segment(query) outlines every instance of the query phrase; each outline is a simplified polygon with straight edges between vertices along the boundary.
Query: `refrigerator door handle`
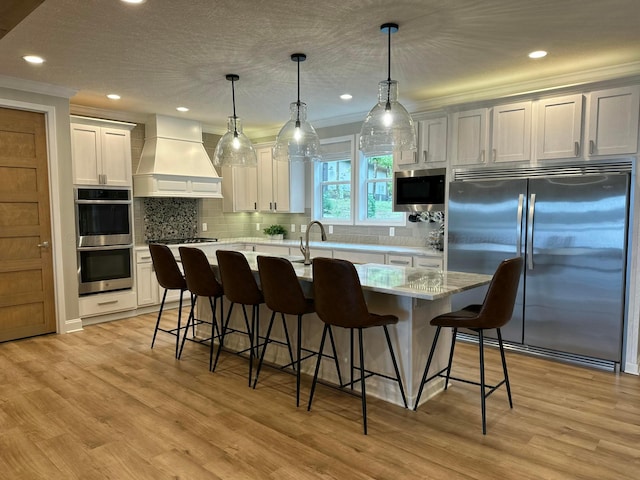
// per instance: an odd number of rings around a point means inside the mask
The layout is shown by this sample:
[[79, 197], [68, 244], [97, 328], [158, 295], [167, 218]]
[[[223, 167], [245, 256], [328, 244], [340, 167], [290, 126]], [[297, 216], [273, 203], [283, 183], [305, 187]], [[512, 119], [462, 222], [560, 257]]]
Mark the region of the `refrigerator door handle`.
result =
[[532, 193], [530, 196], [528, 213], [527, 222], [527, 243], [526, 247], [527, 251], [527, 262], [529, 270], [533, 270], [534, 266], [533, 261], [533, 223], [534, 219], [535, 207], [536, 194]]
[[518, 201], [517, 217], [516, 236], [516, 253], [519, 257], [522, 253], [521, 248], [522, 226], [523, 209], [524, 199], [524, 194], [519, 194]]

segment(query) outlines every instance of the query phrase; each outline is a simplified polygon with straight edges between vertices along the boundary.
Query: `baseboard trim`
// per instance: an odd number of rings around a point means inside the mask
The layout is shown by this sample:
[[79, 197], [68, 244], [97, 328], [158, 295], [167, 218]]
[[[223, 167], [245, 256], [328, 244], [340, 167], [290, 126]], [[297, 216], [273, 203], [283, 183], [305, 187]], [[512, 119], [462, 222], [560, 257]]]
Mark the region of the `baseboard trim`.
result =
[[76, 318], [70, 319], [65, 320], [63, 327], [63, 331], [59, 332], [64, 334], [77, 332], [82, 331], [83, 327], [83, 323], [81, 318]]

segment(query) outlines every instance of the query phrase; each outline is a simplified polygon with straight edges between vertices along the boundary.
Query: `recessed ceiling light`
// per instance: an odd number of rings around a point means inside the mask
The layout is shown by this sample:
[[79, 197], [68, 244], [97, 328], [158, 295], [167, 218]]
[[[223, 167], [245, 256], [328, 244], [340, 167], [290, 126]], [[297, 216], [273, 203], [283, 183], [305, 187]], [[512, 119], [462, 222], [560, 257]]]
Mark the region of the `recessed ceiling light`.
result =
[[33, 64], [40, 64], [44, 63], [44, 59], [41, 57], [33, 55], [26, 55], [22, 57], [25, 61], [26, 61]]
[[185, 112], [189, 111], [189, 108], [181, 106], [179, 107], [177, 107], [176, 110], [181, 112]]
[[343, 100], [348, 100], [352, 99], [352, 95], [347, 93], [340, 95], [340, 98]]
[[119, 100], [121, 98], [120, 95], [111, 93], [107, 95], [108, 98], [114, 100]]
[[539, 51], [534, 51], [528, 54], [529, 58], [536, 59], [545, 57], [547, 54], [547, 52], [542, 50], [537, 50]]
[[120, 0], [125, 3], [136, 4], [140, 4], [145, 2], [147, 0]]

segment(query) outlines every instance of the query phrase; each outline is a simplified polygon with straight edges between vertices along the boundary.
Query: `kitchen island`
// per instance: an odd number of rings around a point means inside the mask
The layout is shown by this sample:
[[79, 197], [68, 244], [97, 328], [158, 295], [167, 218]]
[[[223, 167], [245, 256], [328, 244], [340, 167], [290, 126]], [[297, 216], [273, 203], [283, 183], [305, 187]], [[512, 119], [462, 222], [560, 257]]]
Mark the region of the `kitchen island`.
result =
[[[414, 406], [423, 370], [435, 331], [428, 323], [431, 318], [450, 310], [452, 294], [489, 284], [491, 275], [476, 274], [377, 264], [362, 264], [355, 266], [361, 281], [366, 301], [370, 311], [380, 314], [394, 314], [400, 321], [389, 329], [410, 408]], [[383, 332], [378, 329], [365, 330], [365, 364], [367, 369], [393, 376], [393, 366], [385, 344]], [[367, 380], [367, 394], [400, 405], [402, 400], [396, 383], [375, 375]], [[324, 324], [314, 313], [303, 316], [302, 343], [305, 348], [317, 350]], [[334, 333], [343, 379], [348, 378], [349, 366], [349, 333], [346, 329], [335, 328]], [[303, 265], [300, 257], [289, 256], [295, 271], [306, 293], [312, 295], [312, 267]], [[447, 330], [438, 345], [432, 368], [435, 372], [447, 364], [451, 335]], [[290, 362], [287, 348], [272, 343], [267, 350], [265, 361], [279, 366]], [[320, 371], [320, 378], [334, 384], [339, 383], [332, 359], [324, 359]], [[225, 348], [237, 351], [243, 350], [249, 346], [245, 335], [229, 335], [225, 340]], [[263, 304], [260, 309], [260, 335], [265, 334], [272, 312]], [[422, 402], [444, 388], [444, 379], [429, 384], [423, 393]], [[231, 327], [243, 329], [242, 309], [237, 306], [234, 310], [230, 323]], [[258, 252], [242, 252], [246, 257], [252, 270], [258, 275], [256, 256], [269, 254]], [[212, 318], [208, 302], [202, 302], [197, 309], [199, 318]], [[274, 322], [272, 338], [283, 340], [284, 336], [280, 322]], [[316, 357], [302, 363], [302, 372], [312, 375]], [[296, 323], [293, 317], [288, 318], [289, 338], [296, 339]], [[269, 382], [269, 375], [265, 369], [257, 388]], [[215, 255], [209, 255], [212, 266], [217, 266]], [[201, 331], [198, 335], [208, 336], [209, 332]], [[225, 319], [228, 306], [228, 300], [225, 304]], [[224, 362], [224, 354], [221, 358], [221, 366]], [[325, 352], [330, 352], [327, 344]]]

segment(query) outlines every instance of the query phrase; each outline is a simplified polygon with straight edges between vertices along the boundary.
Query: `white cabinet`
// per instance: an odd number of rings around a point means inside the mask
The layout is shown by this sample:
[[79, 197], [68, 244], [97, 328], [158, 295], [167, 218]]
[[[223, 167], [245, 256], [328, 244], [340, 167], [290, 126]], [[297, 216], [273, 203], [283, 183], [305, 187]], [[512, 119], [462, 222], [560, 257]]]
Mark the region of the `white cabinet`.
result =
[[123, 291], [83, 296], [79, 300], [79, 312], [81, 318], [89, 317], [136, 309], [136, 292], [132, 290], [125, 290]]
[[146, 251], [136, 251], [136, 279], [137, 301], [138, 306], [154, 305], [159, 303], [159, 285], [155, 273], [150, 253], [147, 248]]
[[131, 144], [130, 139], [130, 130], [135, 124], [114, 123], [77, 117], [71, 117], [79, 123], [71, 123], [72, 157], [74, 183], [78, 185], [105, 185], [127, 187], [132, 186]]
[[[159, 285], [153, 265], [151, 255], [147, 247], [136, 251], [136, 282], [137, 304], [139, 307], [144, 306], [157, 305], [161, 303], [164, 293], [164, 289]], [[178, 302], [180, 298], [180, 290], [168, 290], [165, 303], [174, 302]], [[185, 291], [183, 295], [183, 301], [188, 301], [189, 292]], [[173, 255], [178, 257], [177, 248], [171, 248]]]
[[567, 96], [543, 99], [536, 103], [537, 110], [536, 147], [536, 158], [541, 160], [580, 157], [582, 153], [581, 139], [583, 110], [583, 95], [578, 94]]
[[510, 104], [497, 106], [493, 108], [492, 119], [492, 161], [496, 163], [520, 161], [531, 161], [531, 101]]
[[413, 266], [417, 268], [421, 268], [441, 270], [443, 269], [443, 260], [441, 257], [437, 257], [413, 256]]
[[422, 166], [427, 168], [431, 165], [435, 165], [440, 167], [446, 164], [447, 160], [447, 138], [448, 119], [446, 115], [424, 120], [419, 122], [419, 136], [418, 163]]
[[640, 85], [620, 88], [591, 92], [588, 97], [588, 105], [586, 133], [586, 139], [589, 156], [632, 154], [638, 151], [638, 125], [640, 98]]
[[441, 167], [446, 166], [447, 158], [448, 128], [448, 117], [445, 115], [422, 120], [417, 123], [418, 129], [418, 147], [417, 152], [411, 151], [400, 151], [394, 153], [394, 163], [400, 171], [404, 168], [428, 168], [431, 166], [436, 166]]
[[347, 260], [353, 263], [372, 263], [385, 264], [385, 254], [383, 253], [356, 251], [333, 249], [333, 258], [342, 259]]
[[489, 111], [485, 108], [471, 110], [458, 112], [453, 113], [451, 117], [452, 121], [452, 143], [451, 162], [452, 166], [476, 165], [486, 163], [486, 152], [489, 140], [488, 134], [489, 130], [488, 127]]
[[222, 180], [223, 212], [252, 212], [257, 211], [258, 174], [256, 167], [226, 166], [222, 168]]
[[258, 159], [257, 174], [257, 198], [258, 210], [266, 212], [304, 213], [305, 191], [304, 162], [280, 162], [273, 159], [271, 145], [255, 147]]
[[386, 264], [391, 265], [402, 266], [407, 267], [411, 267], [413, 263], [412, 261], [412, 257], [409, 255], [387, 254], [386, 257]]

